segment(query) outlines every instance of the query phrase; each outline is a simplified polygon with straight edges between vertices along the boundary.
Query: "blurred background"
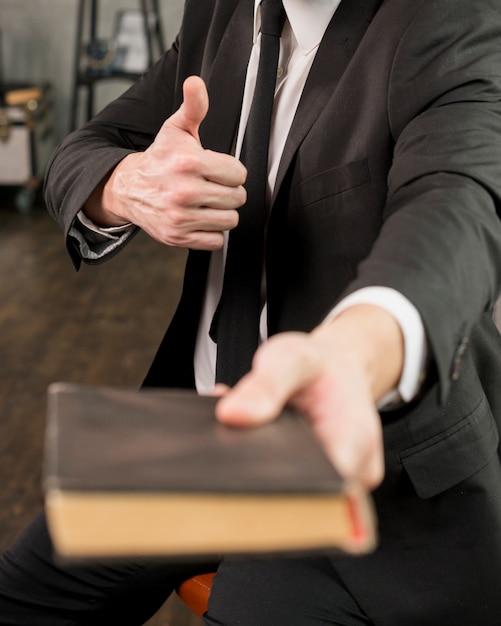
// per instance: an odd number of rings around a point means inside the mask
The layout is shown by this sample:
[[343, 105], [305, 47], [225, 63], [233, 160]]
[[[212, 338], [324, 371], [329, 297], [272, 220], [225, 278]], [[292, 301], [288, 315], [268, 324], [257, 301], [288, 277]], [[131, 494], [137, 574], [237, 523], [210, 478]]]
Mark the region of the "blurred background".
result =
[[[186, 252], [160, 245], [141, 233], [116, 257], [100, 266], [85, 266], [75, 273], [66, 253], [62, 234], [45, 209], [40, 189], [46, 161], [55, 144], [87, 118], [128, 87], [133, 79], [162, 53], [175, 38], [184, 7], [182, 0], [0, 0], [0, 485], [0, 554], [42, 506], [43, 445], [47, 386], [56, 380], [138, 388], [175, 309], [180, 291]], [[194, 626], [201, 623], [173, 596], [148, 626]], [[501, 328], [501, 307], [495, 312]]]
[[[0, 0], [0, 30], [2, 34], [3, 71], [4, 81], [18, 81], [36, 84], [47, 81], [53, 84], [55, 136], [59, 139], [68, 131], [74, 78], [75, 51], [77, 44], [77, 29], [81, 0]], [[137, 11], [141, 6], [140, 0], [98, 0], [97, 11], [96, 39], [111, 39], [115, 33], [118, 14], [124, 10]], [[182, 14], [183, 0], [158, 0], [158, 6], [166, 46], [170, 45], [176, 35]], [[100, 81], [97, 90], [97, 109], [129, 85], [128, 81], [118, 79], [111, 81]], [[87, 13], [93, 0], [87, 0], [84, 4]], [[85, 19], [84, 35], [88, 35], [89, 30]], [[90, 37], [83, 36], [83, 45], [89, 42]]]
[[[43, 449], [47, 385], [57, 380], [138, 388], [175, 308], [179, 295], [185, 260], [185, 251], [167, 248], [140, 234], [117, 258], [97, 267], [83, 267], [77, 274], [71, 266], [59, 228], [45, 210], [41, 190], [45, 163], [54, 146], [74, 127], [79, 127], [88, 116], [88, 98], [91, 93], [92, 109], [96, 112], [130, 85], [136, 76], [161, 54], [159, 38], [167, 49], [177, 34], [184, 0], [0, 0], [0, 485], [0, 554], [12, 541], [43, 505]], [[201, 623], [174, 595], [147, 625], [152, 626], [194, 626]]]

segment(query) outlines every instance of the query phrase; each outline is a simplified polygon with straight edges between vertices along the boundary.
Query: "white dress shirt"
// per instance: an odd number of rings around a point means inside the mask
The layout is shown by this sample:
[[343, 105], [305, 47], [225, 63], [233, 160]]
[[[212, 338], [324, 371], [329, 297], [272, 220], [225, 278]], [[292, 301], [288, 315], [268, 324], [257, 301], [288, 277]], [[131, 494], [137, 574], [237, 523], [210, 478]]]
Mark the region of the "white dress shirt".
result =
[[[272, 196], [281, 156], [308, 74], [325, 31], [341, 0], [282, 0], [288, 17], [281, 38], [281, 46], [270, 141], [268, 172], [268, 202]], [[406, 357], [403, 372], [397, 389], [388, 394], [380, 403], [381, 408], [399, 400], [410, 401], [418, 391], [427, 351], [424, 329], [419, 314], [413, 305], [397, 291], [387, 288], [375, 287], [360, 290], [341, 302], [331, 313], [326, 321], [330, 320], [350, 306], [361, 303], [376, 304], [388, 310], [398, 321], [403, 331]], [[217, 347], [208, 334], [211, 322], [221, 294], [227, 241], [226, 236], [224, 249], [212, 254], [203, 309], [197, 337], [195, 356], [195, 377], [197, 390], [201, 393], [209, 393], [214, 384]], [[256, 80], [259, 57], [260, 35], [260, 0], [255, 0], [254, 41], [247, 72], [240, 124], [237, 136], [236, 155], [240, 154], [244, 131], [249, 112]], [[266, 339], [267, 333], [265, 304], [261, 317], [260, 332], [262, 342]]]
[[[268, 171], [268, 203], [272, 197], [281, 156], [308, 74], [325, 31], [341, 0], [283, 0], [287, 18], [281, 38], [281, 46], [270, 141]], [[420, 315], [412, 304], [400, 293], [389, 288], [373, 287], [360, 290], [341, 302], [326, 319], [330, 320], [348, 307], [360, 303], [372, 303], [386, 309], [396, 318], [402, 328], [405, 345], [405, 358], [404, 369], [398, 386], [380, 404], [381, 408], [399, 400], [410, 401], [419, 389], [427, 353], [426, 337]], [[214, 386], [217, 345], [209, 338], [210, 324], [221, 294], [227, 245], [227, 233], [224, 248], [212, 254], [205, 297], [198, 332], [194, 359], [196, 388], [199, 393], [209, 393]], [[103, 255], [103, 241], [99, 239], [99, 232], [106, 236], [109, 251], [121, 244], [128, 233], [119, 229], [99, 229], [80, 213], [80, 225], [73, 234], [81, 241], [81, 252], [89, 258]], [[260, 0], [255, 0], [254, 31], [253, 45], [247, 71], [241, 118], [236, 141], [235, 156], [239, 155], [254, 90], [259, 58], [260, 34]], [[266, 304], [262, 312], [260, 329], [261, 341], [267, 340]]]

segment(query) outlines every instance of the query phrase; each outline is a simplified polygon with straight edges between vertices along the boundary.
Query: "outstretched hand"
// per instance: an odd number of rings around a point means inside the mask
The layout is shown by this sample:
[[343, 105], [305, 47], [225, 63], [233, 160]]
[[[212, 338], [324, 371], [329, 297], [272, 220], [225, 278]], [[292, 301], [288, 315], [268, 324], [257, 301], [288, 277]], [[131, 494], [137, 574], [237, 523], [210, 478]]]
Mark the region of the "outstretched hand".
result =
[[383, 480], [384, 462], [381, 421], [375, 403], [398, 382], [403, 362], [403, 341], [398, 324], [387, 312], [371, 305], [362, 305], [349, 309], [336, 320], [318, 328], [311, 333], [285, 333], [276, 335], [260, 347], [255, 356], [251, 372], [232, 388], [216, 387], [215, 393], [222, 396], [216, 406], [216, 416], [220, 422], [236, 426], [255, 426], [276, 418], [286, 404], [305, 414], [333, 464], [344, 477], [358, 481], [368, 488], [374, 488]]
[[246, 193], [243, 185], [246, 178], [246, 168], [233, 156], [204, 149], [199, 139], [199, 127], [207, 115], [209, 104], [207, 89], [201, 77], [192, 76], [185, 81], [183, 88], [184, 101], [180, 108], [166, 120], [149, 148], [141, 153], [130, 154], [119, 164], [101, 189], [96, 190], [97, 197], [91, 198], [84, 211], [92, 220], [101, 225], [115, 225], [130, 222], [140, 227], [155, 239], [168, 245], [196, 249], [213, 250], [223, 247], [223, 232], [238, 225], [238, 208], [245, 203]]

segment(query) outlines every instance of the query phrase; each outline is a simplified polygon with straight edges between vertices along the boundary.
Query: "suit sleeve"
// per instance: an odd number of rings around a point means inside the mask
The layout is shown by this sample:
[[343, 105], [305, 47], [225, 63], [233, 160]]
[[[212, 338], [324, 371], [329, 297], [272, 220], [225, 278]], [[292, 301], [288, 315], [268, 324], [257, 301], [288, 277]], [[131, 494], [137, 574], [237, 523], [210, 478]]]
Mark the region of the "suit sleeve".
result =
[[174, 97], [173, 90], [177, 49], [176, 44], [151, 69], [119, 98], [110, 104], [90, 122], [64, 139], [55, 150], [48, 165], [44, 188], [45, 201], [49, 212], [60, 225], [66, 237], [68, 250], [75, 265], [79, 266], [81, 260], [76, 240], [69, 235], [75, 217], [99, 182], [129, 153], [144, 149], [152, 142], [162, 123], [172, 112]]
[[499, 2], [446, 0], [441, 2], [424, 2], [401, 40], [394, 62], [388, 93], [388, 115], [396, 142], [393, 162], [389, 175], [383, 228], [371, 253], [359, 267], [358, 277], [350, 286], [350, 291], [372, 285], [388, 286], [398, 290], [416, 306], [423, 321], [440, 380], [442, 401], [446, 396], [450, 382], [459, 372], [450, 370], [482, 313], [492, 309], [501, 288], [501, 227], [499, 216], [501, 201], [501, 48], [499, 41], [501, 22]]
[[182, 101], [182, 85], [184, 78], [192, 74], [200, 74], [203, 56], [207, 45], [206, 41], [217, 6], [230, 14], [237, 0], [186, 0], [182, 24], [177, 38], [168, 52], [121, 96], [107, 106], [90, 122], [67, 137], [56, 149], [49, 163], [44, 188], [46, 202], [48, 210], [64, 231], [70, 255], [77, 268], [81, 260], [78, 248], [68, 235], [75, 217], [99, 182], [129, 153], [144, 150], [151, 144], [164, 121], [179, 107]]

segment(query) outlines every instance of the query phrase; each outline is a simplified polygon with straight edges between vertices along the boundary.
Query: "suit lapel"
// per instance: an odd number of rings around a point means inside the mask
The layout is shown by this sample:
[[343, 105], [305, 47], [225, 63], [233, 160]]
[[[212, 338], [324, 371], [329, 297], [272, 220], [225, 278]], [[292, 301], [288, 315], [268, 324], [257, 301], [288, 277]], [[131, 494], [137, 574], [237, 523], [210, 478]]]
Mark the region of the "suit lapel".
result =
[[202, 77], [206, 80], [210, 101], [209, 112], [200, 129], [200, 135], [203, 146], [219, 152], [230, 152], [232, 147], [239, 119], [244, 88], [247, 66], [252, 46], [253, 30], [253, 19], [254, 3], [250, 0], [241, 0], [236, 8], [234, 13], [229, 22], [212, 65], [207, 75]]
[[286, 143], [277, 175], [274, 198], [275, 198], [289, 166], [300, 144], [320, 114], [325, 108], [366, 30], [372, 18], [381, 4], [381, 0], [343, 0], [332, 19], [321, 42], [311, 69], [292, 125]]
[[[208, 114], [200, 128], [200, 138], [203, 146], [219, 152], [230, 152], [234, 139], [241, 108], [246, 72], [253, 36], [253, 0], [240, 0], [227, 26], [216, 53], [213, 62], [202, 68], [201, 74], [207, 84], [210, 102]], [[187, 261], [182, 295], [176, 313], [168, 331], [168, 337], [165, 342], [166, 350], [177, 343], [184, 344], [176, 354], [187, 354], [186, 367], [178, 367], [180, 373], [188, 372], [188, 383], [183, 379], [181, 385], [194, 385], [193, 360], [197, 326], [202, 305], [211, 252], [190, 249]], [[176, 381], [180, 374], [176, 371], [170, 373], [171, 380]], [[154, 384], [156, 379], [152, 373], [146, 384]], [[159, 356], [156, 360], [164, 365], [164, 356]], [[163, 354], [163, 343], [159, 353]], [[152, 365], [152, 372], [156, 371]]]
[[[330, 23], [321, 43], [307, 81], [283, 152], [275, 189], [278, 190], [293, 157], [298, 147], [331, 97], [351, 57], [355, 51], [371, 20], [383, 0], [343, 0]], [[200, 129], [202, 144], [206, 147], [217, 151], [229, 153], [232, 148], [239, 119], [248, 62], [252, 45], [254, 3], [250, 0], [241, 0], [236, 7], [223, 36], [211, 67], [202, 72], [207, 84], [210, 100], [209, 112]]]
[[364, 14], [369, 22], [370, 22], [375, 15], [382, 4], [384, 0], [355, 0], [355, 3], [359, 6], [361, 10]]

